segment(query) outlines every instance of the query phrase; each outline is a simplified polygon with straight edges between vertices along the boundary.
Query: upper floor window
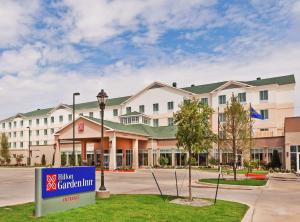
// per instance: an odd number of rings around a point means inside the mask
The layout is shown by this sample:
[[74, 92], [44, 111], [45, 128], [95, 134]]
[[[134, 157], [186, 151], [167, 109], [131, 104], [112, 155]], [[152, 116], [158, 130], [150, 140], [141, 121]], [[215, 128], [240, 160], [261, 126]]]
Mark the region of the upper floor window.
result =
[[219, 104], [221, 105], [222, 104], [226, 104], [226, 95], [220, 95], [219, 98]]
[[2, 123], [2, 128], [5, 129], [5, 123]]
[[118, 116], [118, 109], [113, 109], [113, 116]]
[[131, 112], [131, 107], [126, 107], [126, 114], [132, 113]]
[[83, 116], [83, 113], [79, 113], [79, 116]]
[[260, 91], [260, 100], [263, 101], [267, 101], [268, 99], [268, 90], [262, 90], [264, 91]]
[[89, 112], [89, 117], [93, 117], [94, 113], [93, 112]]
[[48, 123], [48, 119], [46, 118], [44, 118], [44, 124], [47, 125]]
[[139, 111], [140, 113], [144, 113], [145, 111], [145, 106], [144, 105], [140, 105], [139, 107]]
[[36, 145], [39, 145], [39, 141], [36, 141]]
[[153, 105], [153, 112], [158, 112], [159, 110], [159, 105], [160, 104], [156, 103], [154, 104]]
[[159, 125], [159, 119], [153, 119], [153, 125], [154, 127], [158, 127]]
[[17, 134], [17, 133], [15, 131], [13, 134], [15, 138]]
[[69, 122], [72, 121], [72, 114], [68, 114], [68, 120]]
[[15, 120], [13, 124], [15, 128], [17, 126], [17, 122]]
[[32, 120], [29, 120], [29, 126], [33, 125], [32, 124]]
[[16, 148], [16, 142], [13, 142], [13, 148]]
[[167, 103], [168, 109], [169, 110], [173, 110], [174, 108], [174, 104], [172, 100], [171, 102], [169, 102]]
[[23, 127], [24, 123], [24, 121], [22, 119], [20, 122], [20, 126]]
[[44, 143], [44, 145], [47, 145], [47, 140], [45, 140]]
[[22, 149], [23, 145], [23, 142], [20, 142], [20, 146]]
[[9, 121], [9, 129], [11, 129], [12, 125], [11, 121], [10, 123]]
[[36, 119], [36, 125], [39, 125], [39, 119]]
[[201, 98], [201, 103], [204, 104], [208, 105], [208, 98]]
[[47, 129], [44, 129], [44, 135], [47, 135], [48, 133]]
[[20, 137], [23, 137], [23, 131], [20, 131]]
[[63, 116], [61, 114], [59, 117], [59, 122], [63, 122]]
[[168, 118], [168, 126], [170, 126], [174, 125], [174, 119], [172, 118]]
[[51, 128], [51, 134], [55, 133], [54, 132], [54, 128]]
[[246, 102], [246, 93], [238, 93], [238, 98], [239, 102]]
[[269, 114], [268, 110], [260, 110], [261, 116], [262, 114], [263, 119], [269, 119]]
[[51, 123], [54, 123], [54, 117], [52, 115], [51, 119]]
[[10, 135], [7, 137], [11, 138], [11, 132], [10, 131], [8, 135]]
[[225, 113], [219, 113], [219, 121], [221, 122], [225, 122], [226, 120], [226, 118]]
[[39, 130], [36, 130], [36, 136], [39, 136]]

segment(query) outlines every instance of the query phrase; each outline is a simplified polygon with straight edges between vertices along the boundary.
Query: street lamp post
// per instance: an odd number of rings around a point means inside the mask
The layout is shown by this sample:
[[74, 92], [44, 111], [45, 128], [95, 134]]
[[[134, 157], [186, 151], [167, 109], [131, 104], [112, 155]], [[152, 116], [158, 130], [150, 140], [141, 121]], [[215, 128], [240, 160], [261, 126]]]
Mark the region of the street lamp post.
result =
[[106, 191], [106, 189], [104, 183], [104, 146], [103, 148], [104, 143], [103, 138], [104, 140], [104, 130], [103, 123], [104, 115], [104, 111], [106, 103], [108, 97], [104, 90], [103, 89], [98, 93], [97, 98], [99, 104], [101, 117], [101, 185], [99, 189], [101, 191]]
[[28, 151], [28, 164], [30, 167], [31, 163], [31, 140], [30, 142], [31, 136], [31, 130], [29, 126], [27, 127], [26, 127], [29, 131], [29, 136]]
[[75, 156], [75, 96], [79, 96], [81, 94], [78, 92], [74, 93], [73, 94], [73, 116], [72, 114], [73, 119], [72, 117], [73, 123], [72, 122], [73, 130], [73, 147], [72, 158], [73, 166], [75, 166], [75, 161], [76, 163]]

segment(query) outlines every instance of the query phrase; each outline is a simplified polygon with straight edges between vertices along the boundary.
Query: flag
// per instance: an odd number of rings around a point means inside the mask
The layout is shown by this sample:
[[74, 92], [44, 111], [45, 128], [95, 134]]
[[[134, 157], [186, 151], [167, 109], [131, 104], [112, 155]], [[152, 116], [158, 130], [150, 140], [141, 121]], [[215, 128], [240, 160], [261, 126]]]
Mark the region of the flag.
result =
[[251, 106], [250, 107], [250, 112], [251, 118], [254, 118], [263, 120], [265, 118], [260, 114]]

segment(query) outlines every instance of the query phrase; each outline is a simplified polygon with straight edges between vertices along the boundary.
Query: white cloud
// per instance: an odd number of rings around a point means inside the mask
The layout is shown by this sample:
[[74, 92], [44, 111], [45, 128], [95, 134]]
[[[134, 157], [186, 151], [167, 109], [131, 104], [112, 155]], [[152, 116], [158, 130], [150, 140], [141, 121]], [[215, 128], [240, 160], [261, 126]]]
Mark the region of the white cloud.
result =
[[70, 10], [65, 16], [64, 22], [68, 40], [73, 43], [84, 42], [93, 43], [97, 44], [114, 37], [126, 31], [136, 31], [138, 27], [150, 28], [146, 33], [141, 36], [133, 39], [138, 43], [143, 39], [147, 42], [153, 43], [166, 29], [191, 28], [199, 27], [203, 26], [214, 19], [216, 14], [208, 8], [216, 2], [215, 0], [178, 0], [175, 2], [172, 0], [147, 0], [143, 1], [137, 0], [130, 0], [126, 1], [122, 0], [109, 1], [99, 0], [91, 0], [83, 1], [65, 0], [64, 3], [68, 6]]
[[22, 49], [10, 50], [4, 51], [0, 56], [0, 75], [4, 73], [5, 74], [16, 74], [20, 75], [29, 76], [35, 74], [38, 70], [38, 62], [41, 57], [41, 54], [38, 48], [35, 47], [30, 45], [26, 45], [21, 48]]
[[39, 7], [39, 4], [37, 0], [32, 0], [8, 1], [2, 0], [0, 10], [0, 34], [1, 32], [0, 39], [0, 47], [8, 47], [16, 45], [20, 45], [20, 41], [26, 36], [30, 34], [31, 27], [34, 22], [33, 16], [37, 11]]

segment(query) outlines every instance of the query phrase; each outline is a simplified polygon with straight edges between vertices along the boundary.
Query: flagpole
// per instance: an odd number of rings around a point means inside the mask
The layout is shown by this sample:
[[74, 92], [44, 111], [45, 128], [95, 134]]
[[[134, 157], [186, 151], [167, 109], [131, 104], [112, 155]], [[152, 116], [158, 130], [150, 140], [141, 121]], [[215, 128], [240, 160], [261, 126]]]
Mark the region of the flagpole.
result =
[[219, 111], [219, 106], [218, 108], [218, 112], [217, 116], [218, 120], [218, 143], [217, 146], [218, 144], [217, 150], [218, 148], [218, 172], [220, 169], [220, 158], [221, 160], [220, 155], [220, 126]]
[[252, 132], [253, 128], [252, 123], [252, 110], [251, 101], [250, 103], [250, 109], [249, 107], [250, 111], [249, 113], [250, 117], [250, 146], [249, 155], [249, 159], [248, 174], [249, 172], [249, 171], [251, 163], [251, 157], [252, 141]]

